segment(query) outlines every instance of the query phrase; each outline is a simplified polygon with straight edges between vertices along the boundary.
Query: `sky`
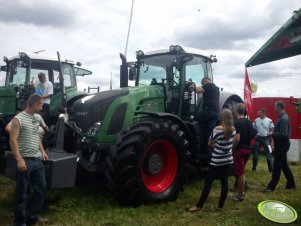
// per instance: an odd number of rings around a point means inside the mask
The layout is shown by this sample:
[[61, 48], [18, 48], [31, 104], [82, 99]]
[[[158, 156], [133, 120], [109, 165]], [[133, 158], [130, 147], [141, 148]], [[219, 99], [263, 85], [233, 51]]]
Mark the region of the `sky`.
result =
[[[281, 0], [217, 0], [213, 1], [197, 0], [134, 0], [132, 20], [127, 51], [127, 59], [134, 59], [136, 50], [148, 51], [168, 47], [173, 44], [177, 44], [201, 49], [217, 56], [218, 62], [213, 64], [214, 82], [223, 89], [243, 96], [243, 87], [245, 71], [244, 64], [292, 15], [294, 10], [301, 8], [300, 0], [285, 1]], [[102, 90], [109, 89], [111, 75], [113, 82], [113, 88], [119, 88], [119, 72], [120, 62], [119, 53], [125, 53], [125, 49], [131, 10], [132, 0], [44, 0], [16, 0], [12, 1], [0, 0], [1, 4], [0, 11], [0, 57], [15, 55], [22, 51], [32, 52], [42, 50], [49, 54], [55, 55], [58, 50], [62, 57], [74, 58], [82, 63], [82, 67], [92, 71], [93, 75], [78, 79], [79, 90], [98, 87]], [[248, 68], [250, 80], [258, 84], [257, 93], [252, 95], [260, 97], [271, 96], [279, 97], [301, 96], [301, 57], [297, 56], [274, 62]]]

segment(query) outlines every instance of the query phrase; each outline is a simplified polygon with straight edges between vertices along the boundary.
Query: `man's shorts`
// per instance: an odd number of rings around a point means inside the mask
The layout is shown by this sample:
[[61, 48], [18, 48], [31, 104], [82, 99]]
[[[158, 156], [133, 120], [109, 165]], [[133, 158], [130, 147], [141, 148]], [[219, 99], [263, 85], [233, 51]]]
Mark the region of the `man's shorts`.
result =
[[250, 149], [240, 148], [242, 149], [237, 149], [234, 151], [233, 152], [233, 157], [234, 161], [233, 166], [233, 172], [234, 176], [238, 177], [244, 175], [245, 173], [245, 167], [249, 157], [251, 153], [251, 151]]

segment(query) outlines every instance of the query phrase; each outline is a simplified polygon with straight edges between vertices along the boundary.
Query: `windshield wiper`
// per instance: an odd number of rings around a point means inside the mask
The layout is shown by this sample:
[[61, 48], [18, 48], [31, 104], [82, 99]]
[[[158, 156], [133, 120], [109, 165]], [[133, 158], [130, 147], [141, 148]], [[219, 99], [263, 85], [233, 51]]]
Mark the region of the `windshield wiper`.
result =
[[144, 71], [145, 74], [148, 70], [149, 68], [149, 64]]

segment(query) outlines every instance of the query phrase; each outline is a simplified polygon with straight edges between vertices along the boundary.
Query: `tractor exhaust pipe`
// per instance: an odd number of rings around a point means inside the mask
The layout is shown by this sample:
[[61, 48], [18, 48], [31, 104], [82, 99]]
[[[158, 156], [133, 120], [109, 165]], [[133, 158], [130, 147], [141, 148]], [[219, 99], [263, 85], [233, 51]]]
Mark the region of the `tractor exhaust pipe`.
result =
[[124, 54], [120, 53], [120, 57], [122, 62], [120, 68], [120, 88], [127, 87], [128, 87], [128, 71], [127, 62], [126, 58]]
[[60, 54], [57, 50], [57, 54], [59, 65], [59, 75], [60, 89], [62, 97], [62, 106], [66, 106], [66, 96], [65, 91], [64, 80], [62, 66], [60, 55]]

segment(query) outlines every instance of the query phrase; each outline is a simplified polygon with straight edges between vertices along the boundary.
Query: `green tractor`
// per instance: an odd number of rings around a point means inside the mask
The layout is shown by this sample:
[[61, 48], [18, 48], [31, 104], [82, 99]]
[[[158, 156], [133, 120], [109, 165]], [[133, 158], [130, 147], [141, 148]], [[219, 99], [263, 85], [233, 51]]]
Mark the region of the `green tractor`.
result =
[[[191, 164], [199, 169], [208, 169], [208, 153], [202, 153], [201, 146], [200, 130], [198, 122], [193, 119], [194, 114], [202, 109], [202, 96], [194, 93], [188, 80], [200, 86], [202, 78], [206, 76], [213, 79], [211, 64], [217, 61], [215, 57], [204, 53], [197, 49], [183, 47], [176, 45], [166, 49], [149, 52], [137, 51], [136, 56], [137, 60], [133, 62], [127, 62], [126, 58], [121, 54], [122, 63], [120, 67], [120, 89], [104, 91], [96, 94], [89, 95], [77, 100], [71, 104], [67, 103], [69, 114], [69, 119], [64, 127], [64, 134], [73, 134], [63, 141], [63, 136], [57, 136], [61, 140], [60, 144], [68, 142], [74, 145], [66, 145], [73, 148], [68, 150], [64, 144], [64, 149], [68, 152], [72, 152], [78, 154], [78, 163], [89, 172], [104, 172], [108, 186], [118, 200], [124, 203], [131, 204], [168, 200], [176, 196], [183, 184], [187, 169]], [[238, 103], [244, 102], [239, 96], [221, 91], [220, 100], [220, 108], [232, 108]], [[131, 87], [127, 86], [129, 81], [135, 81], [135, 85]]]
[[[194, 166], [199, 170], [208, 170], [210, 154], [201, 149], [202, 143], [200, 126], [194, 118], [195, 113], [202, 109], [202, 95], [193, 91], [191, 84], [200, 86], [202, 78], [206, 76], [213, 80], [211, 64], [217, 61], [215, 56], [207, 54], [197, 49], [183, 47], [176, 45], [169, 48], [150, 52], [136, 51], [136, 61], [128, 63], [124, 56], [120, 54], [122, 62], [120, 69], [120, 89], [103, 91], [95, 94], [85, 94], [64, 100], [70, 117], [67, 118], [60, 114], [54, 131], [46, 134], [44, 144], [50, 151], [49, 155], [62, 152], [76, 156], [75, 161], [88, 172], [100, 173], [105, 176], [108, 186], [117, 200], [127, 204], [135, 204], [168, 200], [175, 197], [183, 186], [187, 170], [190, 166]], [[225, 107], [232, 108], [238, 103], [244, 102], [239, 96], [222, 91], [220, 95], [220, 109]], [[66, 163], [52, 178], [60, 177], [59, 183], [64, 182], [72, 176]], [[32, 69], [21, 61], [22, 68], [26, 68], [27, 81], [22, 83], [22, 88], [26, 89], [26, 85], [30, 78], [29, 73]], [[16, 89], [20, 89], [19, 86], [7, 86], [12, 89], [11, 101], [16, 101]], [[18, 73], [21, 69], [10, 66], [8, 70], [8, 75]], [[66, 88], [65, 94], [68, 90], [66, 83], [67, 79], [60, 79], [60, 87]], [[75, 76], [74, 66], [65, 62]], [[52, 75], [49, 80], [56, 83], [56, 76]], [[129, 87], [128, 82], [135, 82], [134, 86]], [[65, 67], [62, 61], [63, 73]], [[9, 75], [7, 80], [11, 81]]]
[[[1, 80], [3, 83], [0, 87], [0, 153], [1, 163], [3, 163], [3, 158], [5, 151], [9, 150], [8, 139], [8, 135], [5, 131], [4, 128], [15, 115], [22, 110], [24, 103], [35, 90], [31, 84], [36, 79], [39, 72], [44, 72], [46, 75], [48, 80], [52, 82], [54, 89], [54, 94], [51, 100], [50, 109], [51, 122], [55, 124], [57, 117], [57, 106], [64, 105], [66, 101], [70, 103], [88, 94], [78, 92], [77, 89], [76, 76], [90, 75], [93, 72], [80, 68], [80, 63], [70, 59], [67, 59], [60, 61], [60, 56], [49, 56], [39, 52], [35, 53], [21, 52], [18, 55], [10, 58], [4, 57], [5, 66], [1, 66]], [[0, 164], [2, 169], [3, 169], [4, 164]]]

